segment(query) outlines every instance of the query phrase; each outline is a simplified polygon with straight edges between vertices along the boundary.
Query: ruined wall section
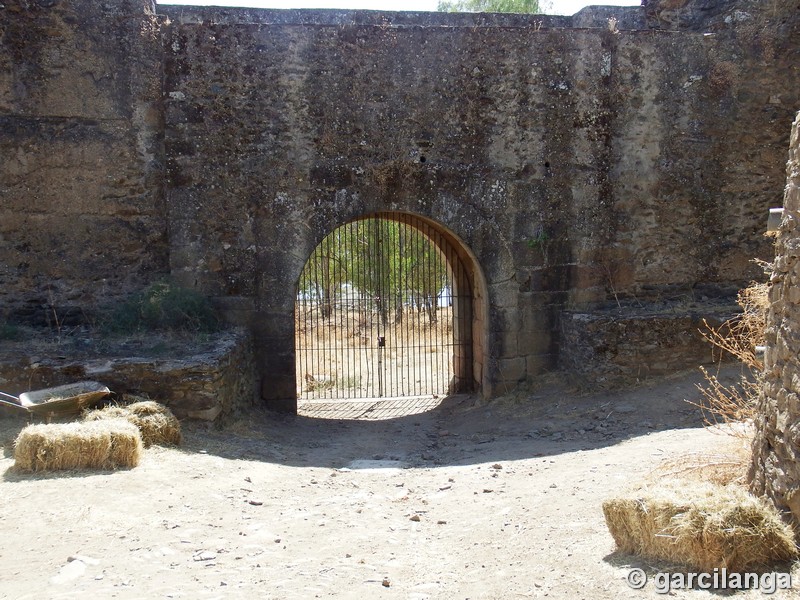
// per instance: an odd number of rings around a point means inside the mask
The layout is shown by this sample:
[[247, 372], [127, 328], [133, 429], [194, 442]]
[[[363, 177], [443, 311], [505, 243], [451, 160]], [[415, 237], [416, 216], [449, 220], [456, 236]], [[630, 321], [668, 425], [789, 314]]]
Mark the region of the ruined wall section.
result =
[[574, 307], [613, 302], [698, 301], [735, 295], [736, 290], [763, 276], [753, 259], [770, 260], [772, 249], [763, 234], [766, 210], [779, 201], [786, 134], [780, 132], [791, 117], [791, 107], [800, 102], [800, 91], [793, 84], [798, 72], [797, 28], [778, 25], [768, 30], [771, 47], [764, 47], [750, 26], [712, 33], [654, 31], [622, 32], [613, 38], [610, 92], [610, 191], [600, 199], [605, 208], [585, 209], [585, 218], [604, 223], [599, 232], [606, 243], [581, 246], [577, 255], [571, 297]]
[[680, 356], [685, 368], [713, 360], [711, 349], [697, 334], [704, 318], [711, 322], [731, 317], [735, 292], [753, 280], [763, 280], [763, 271], [752, 259], [772, 260], [771, 241], [763, 235], [768, 207], [779, 205], [784, 178], [785, 150], [792, 107], [800, 105], [800, 91], [794, 83], [800, 70], [798, 12], [776, 17], [760, 5], [746, 6], [750, 14], [728, 2], [708, 28], [697, 31], [624, 31], [612, 37], [612, 73], [610, 89], [610, 194], [600, 198], [606, 209], [585, 205], [575, 216], [600, 224], [577, 250], [569, 303], [561, 319], [560, 365], [569, 372], [581, 374], [586, 382], [633, 383], [651, 374], [680, 367]]
[[751, 489], [758, 495], [764, 495], [774, 502], [777, 507], [790, 513], [795, 526], [800, 530], [800, 426], [800, 366], [797, 361], [800, 354], [800, 237], [800, 112], [792, 127], [784, 202], [784, 215], [776, 245], [776, 255], [770, 282], [766, 337], [767, 347], [764, 359], [764, 379], [755, 422], [756, 434], [753, 445], [753, 460], [750, 472]]
[[167, 271], [166, 223], [163, 212], [162, 193], [160, 90], [160, 38], [153, 4], [145, 0], [104, 3], [86, 0], [40, 1], [9, 0], [0, 5], [0, 300], [0, 318], [33, 324], [82, 319], [99, 303], [138, 288], [156, 273]]
[[[338, 26], [173, 23], [166, 42], [167, 141], [173, 273], [211, 294], [254, 299], [253, 323], [260, 333], [256, 348], [284, 350], [264, 358], [264, 372], [281, 374], [293, 387], [294, 360], [286, 341], [292, 338], [293, 290], [304, 261], [326, 233], [352, 218], [384, 210], [404, 210], [432, 218], [457, 234], [477, 256], [489, 287], [491, 381], [509, 387], [554, 363], [553, 306], [564, 301], [572, 250], [567, 232], [572, 194], [594, 197], [604, 164], [599, 160], [605, 140], [593, 134], [593, 114], [606, 110], [598, 104], [603, 36], [594, 32], [517, 28]], [[586, 126], [574, 134], [578, 114], [587, 116]]]

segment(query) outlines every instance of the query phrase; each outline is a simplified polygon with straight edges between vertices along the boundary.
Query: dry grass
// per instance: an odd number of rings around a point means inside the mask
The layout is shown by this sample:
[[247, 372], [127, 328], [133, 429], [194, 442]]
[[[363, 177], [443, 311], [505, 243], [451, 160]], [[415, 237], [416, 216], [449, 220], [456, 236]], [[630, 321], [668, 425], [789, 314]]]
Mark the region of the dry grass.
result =
[[726, 568], [732, 572], [744, 572], [794, 558], [798, 555], [791, 531], [775, 510], [736, 486], [725, 487], [712, 484], [674, 480], [671, 485], [661, 484], [657, 487], [646, 487], [603, 503], [605, 520], [620, 552], [683, 564], [699, 571], [710, 572], [715, 568]]
[[731, 438], [733, 442], [728, 444], [718, 452], [686, 453], [666, 460], [649, 474], [647, 481], [654, 484], [659, 481], [671, 481], [676, 479], [687, 480], [687, 485], [693, 485], [697, 482], [707, 482], [722, 486], [737, 485], [745, 489], [747, 484], [747, 472], [751, 462], [752, 451], [751, 447], [752, 437], [749, 432], [740, 435], [736, 435]]
[[81, 469], [111, 469], [136, 467], [139, 463], [142, 450], [142, 440], [138, 429], [127, 421], [119, 419], [109, 419], [104, 421], [57, 424], [29, 425], [22, 430], [15, 441], [14, 455], [16, 470], [32, 472]]
[[446, 393], [454, 372], [450, 355], [454, 344], [452, 307], [437, 307], [437, 320], [432, 322], [428, 312], [406, 309], [400, 322], [395, 322], [393, 311], [386, 326], [379, 324], [379, 314], [352, 310], [335, 310], [329, 319], [323, 320], [313, 314], [319, 309], [297, 306], [296, 313], [297, 392], [301, 399], [370, 397], [378, 395], [376, 379], [378, 352], [376, 341], [379, 333], [386, 338], [387, 344], [381, 358], [387, 376], [384, 381], [383, 395], [389, 396]]
[[749, 367], [759, 370], [763, 368], [763, 364], [756, 351], [756, 347], [761, 346], [765, 343], [766, 314], [769, 307], [768, 292], [768, 285], [764, 283], [752, 283], [750, 286], [739, 291], [737, 301], [742, 310], [741, 314], [734, 318], [729, 320], [719, 329], [715, 329], [706, 323], [707, 331], [702, 332], [704, 337], [717, 348], [737, 358]]
[[112, 419], [124, 419], [136, 426], [140, 432], [145, 448], [154, 445], [180, 445], [182, 441], [180, 422], [167, 407], [151, 400], [135, 396], [125, 396], [129, 400], [135, 400], [132, 404], [121, 406], [111, 406], [98, 410], [88, 411], [84, 416], [84, 420], [88, 422]]
[[757, 401], [761, 386], [761, 375], [763, 371], [763, 363], [756, 348], [765, 344], [766, 315], [769, 305], [767, 284], [754, 283], [738, 293], [738, 302], [742, 309], [742, 313], [719, 328], [714, 328], [704, 321], [706, 330], [700, 332], [714, 347], [721, 351], [722, 356], [732, 356], [743, 363], [744, 371], [738, 382], [731, 385], [725, 385], [713, 374], [700, 366], [707, 383], [697, 386], [702, 395], [701, 403], [692, 403], [702, 409], [707, 425], [728, 424], [749, 420], [755, 416]]

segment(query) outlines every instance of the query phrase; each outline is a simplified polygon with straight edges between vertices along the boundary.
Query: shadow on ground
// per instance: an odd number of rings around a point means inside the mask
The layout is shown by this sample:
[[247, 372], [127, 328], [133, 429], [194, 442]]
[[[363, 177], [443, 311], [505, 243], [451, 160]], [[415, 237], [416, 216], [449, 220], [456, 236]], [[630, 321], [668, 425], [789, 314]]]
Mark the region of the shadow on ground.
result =
[[[353, 461], [376, 461], [403, 466], [430, 467], [504, 461], [593, 449], [619, 443], [629, 438], [669, 429], [697, 428], [704, 426], [704, 414], [696, 405], [701, 399], [696, 385], [704, 380], [700, 373], [688, 372], [640, 387], [618, 392], [580, 393], [570, 389], [562, 382], [552, 382], [535, 391], [512, 394], [487, 402], [473, 395], [448, 396], [427, 412], [381, 419], [374, 418], [377, 411], [362, 419], [336, 418], [335, 413], [327, 412], [328, 418], [318, 418], [313, 407], [301, 408], [301, 415], [288, 415], [255, 410], [222, 430], [187, 423], [185, 451], [209, 453], [232, 459], [269, 461], [293, 466], [346, 467]], [[739, 375], [738, 368], [729, 368], [719, 375], [724, 380], [735, 380]], [[353, 414], [354, 408], [343, 403], [342, 415]]]
[[[289, 415], [255, 408], [220, 430], [200, 422], [184, 422], [184, 442], [181, 452], [211, 454], [234, 460], [263, 461], [301, 467], [345, 468], [356, 460], [361, 467], [434, 467], [505, 461], [591, 450], [617, 444], [627, 439], [669, 429], [699, 428], [705, 423], [703, 413], [694, 403], [701, 402], [697, 384], [704, 380], [699, 372], [687, 372], [633, 389], [615, 392], [579, 393], [561, 381], [552, 381], [533, 391], [518, 392], [487, 402], [474, 395], [448, 396], [425, 412], [380, 418], [381, 414], [391, 415], [391, 407], [377, 407], [360, 419], [338, 418], [335, 410], [322, 410], [327, 418], [312, 416], [321, 413], [313, 407], [300, 408], [307, 414]], [[0, 440], [5, 458], [13, 458], [13, 440], [27, 421], [24, 417], [0, 417]], [[719, 376], [724, 380], [734, 380], [740, 375], [737, 367], [728, 367]], [[31, 476], [8, 473], [4, 476], [9, 481]], [[354, 408], [343, 403], [341, 415], [353, 414]]]

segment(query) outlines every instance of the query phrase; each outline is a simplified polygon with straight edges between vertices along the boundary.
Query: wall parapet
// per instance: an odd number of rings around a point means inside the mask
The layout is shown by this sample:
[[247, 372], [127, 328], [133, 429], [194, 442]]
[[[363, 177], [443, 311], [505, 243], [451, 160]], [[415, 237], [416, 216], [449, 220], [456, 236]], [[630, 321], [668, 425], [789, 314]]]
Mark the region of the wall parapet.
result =
[[159, 5], [157, 11], [171, 21], [182, 25], [189, 24], [217, 25], [222, 24], [305, 25], [330, 26], [378, 26], [386, 28], [418, 27], [433, 28], [437, 27], [458, 28], [527, 28], [534, 29], [597, 28], [608, 29], [608, 18], [615, 18], [617, 29], [646, 29], [644, 8], [640, 7], [588, 7], [572, 16], [495, 13], [454, 13], [402, 11], [306, 9], [276, 9], [232, 8], [174, 5]]

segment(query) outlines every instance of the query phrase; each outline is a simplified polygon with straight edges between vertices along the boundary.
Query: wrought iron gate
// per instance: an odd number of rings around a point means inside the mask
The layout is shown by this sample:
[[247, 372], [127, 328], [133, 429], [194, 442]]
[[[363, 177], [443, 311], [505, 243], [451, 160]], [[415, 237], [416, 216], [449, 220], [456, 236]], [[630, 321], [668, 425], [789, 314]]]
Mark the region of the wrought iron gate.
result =
[[458, 251], [439, 230], [420, 218], [403, 213], [383, 213], [343, 225], [324, 238], [306, 263], [299, 280], [295, 314], [297, 390], [299, 399], [399, 397], [449, 393], [468, 377], [471, 347], [471, 291]]

